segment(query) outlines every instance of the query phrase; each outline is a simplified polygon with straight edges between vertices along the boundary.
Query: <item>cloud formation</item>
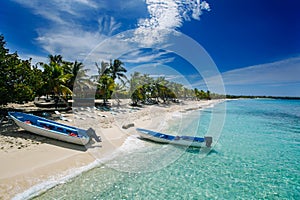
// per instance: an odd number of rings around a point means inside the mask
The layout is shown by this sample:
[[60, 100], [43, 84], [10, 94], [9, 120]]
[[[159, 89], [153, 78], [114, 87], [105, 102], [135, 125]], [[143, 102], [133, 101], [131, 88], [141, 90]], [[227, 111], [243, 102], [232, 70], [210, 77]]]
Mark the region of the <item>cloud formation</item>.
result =
[[25, 7], [30, 8], [34, 14], [42, 16], [42, 17], [51, 21], [55, 23], [62, 24], [67, 24], [67, 22], [71, 19], [82, 18], [84, 17], [83, 12], [92, 9], [97, 9], [100, 7], [91, 0], [53, 0], [49, 1], [31, 0], [30, 1], [26, 0], [13, 0], [16, 2], [24, 6]]
[[[117, 32], [121, 25], [111, 16], [106, 15], [105, 13], [101, 14], [97, 14], [98, 11], [102, 9], [104, 10], [110, 7], [103, 2], [107, 1], [94, 2], [93, 0], [57, 0], [47, 1], [33, 0], [29, 1], [25, 0], [13, 0], [25, 7], [30, 9], [32, 13], [48, 21], [47, 26], [37, 27], [36, 29], [38, 36], [35, 40], [40, 47], [49, 54], [59, 54], [63, 55], [65, 59], [74, 60], [76, 59], [83, 60], [88, 53], [100, 42]], [[34, 61], [41, 57], [38, 55], [34, 55], [26, 55], [32, 57]]]
[[123, 55], [123, 58], [121, 58], [124, 62], [129, 63], [137, 63], [139, 64], [150, 63], [153, 65], [157, 64], [158, 63], [165, 63], [172, 62], [174, 59], [174, 57], [170, 57], [169, 54], [169, 52], [163, 51], [154, 50], [150, 51], [148, 49], [148, 52], [144, 50], [135, 50], [137, 51], [130, 52], [125, 55]]
[[[30, 0], [12, 0], [31, 10], [31, 12], [47, 21], [47, 26], [37, 27], [36, 29], [38, 36], [35, 40], [46, 53], [51, 54], [61, 54], [65, 59], [72, 60], [78, 59], [82, 60], [100, 43], [114, 35], [122, 32], [134, 27], [136, 28], [134, 38], [136, 44], [150, 44], [163, 42], [166, 36], [171, 32], [182, 26], [183, 22], [193, 19], [199, 20], [203, 10], [209, 10], [209, 4], [204, 1], [196, 0], [146, 0], [146, 2], [138, 0], [129, 0], [121, 4], [119, 0], [101, 0], [97, 1], [93, 0], [54, 0], [50, 1]], [[161, 56], [161, 52], [156, 55], [146, 55], [141, 53], [137, 56], [141, 62], [148, 62]], [[122, 19], [127, 17], [130, 18], [124, 25]], [[162, 59], [161, 62], [169, 62], [173, 59]], [[136, 63], [134, 59], [129, 58], [127, 60]], [[118, 45], [112, 43], [110, 48]], [[107, 53], [110, 49], [105, 49]], [[35, 60], [34, 55], [30, 55]], [[39, 59], [40, 55], [35, 56]], [[146, 19], [145, 16], [151, 16]]]
[[194, 19], [199, 20], [203, 10], [210, 10], [209, 4], [205, 1], [195, 0], [197, 1], [189, 0], [184, 0], [180, 1], [176, 0], [146, 0], [147, 7], [150, 17], [144, 19], [140, 19], [138, 23], [138, 27], [135, 32], [136, 37], [134, 41], [139, 41], [147, 45], [151, 45], [155, 43], [160, 43], [164, 38], [166, 36], [178, 28], [181, 27], [184, 20], [189, 20]]
[[[226, 90], [226, 94], [243, 95], [258, 95], [289, 96], [299, 96], [300, 94], [299, 85], [300, 87], [300, 57], [296, 57], [269, 63], [261, 64], [233, 70], [225, 72], [220, 75], [222, 77]], [[198, 81], [197, 83], [193, 84], [193, 87], [201, 88], [205, 88], [207, 82], [215, 83], [218, 77], [210, 77], [205, 80]]]
[[226, 86], [233, 85], [246, 85], [269, 84], [278, 84], [283, 83], [300, 82], [300, 57], [292, 58], [271, 63], [262, 64], [243, 68], [229, 71], [222, 74], [223, 80]]

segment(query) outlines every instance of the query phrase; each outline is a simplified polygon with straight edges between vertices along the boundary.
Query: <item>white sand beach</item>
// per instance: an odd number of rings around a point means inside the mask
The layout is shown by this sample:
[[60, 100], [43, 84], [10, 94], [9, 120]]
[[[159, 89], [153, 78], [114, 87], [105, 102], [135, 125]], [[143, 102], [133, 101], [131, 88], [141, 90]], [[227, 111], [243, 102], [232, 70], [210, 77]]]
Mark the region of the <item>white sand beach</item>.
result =
[[[220, 102], [224, 100], [196, 101], [186, 101], [177, 104], [144, 106], [141, 108], [132, 108], [129, 104], [129, 100], [122, 100], [121, 105], [112, 104], [112, 109], [109, 111], [102, 111], [94, 109], [73, 109], [73, 111], [64, 112], [60, 111], [61, 116], [57, 115], [55, 119], [60, 122], [86, 129], [92, 127], [101, 138], [101, 142], [92, 141], [85, 147], [71, 144], [43, 137], [29, 133], [19, 128], [9, 121], [3, 122], [0, 128], [0, 142], [1, 146], [0, 153], [0, 158], [1, 162], [0, 169], [0, 199], [11, 199], [16, 195], [25, 191], [35, 185], [54, 179], [68, 175], [71, 171], [89, 164], [98, 159], [109, 158], [115, 150], [121, 146], [128, 136], [136, 134], [135, 128], [139, 127], [157, 130], [174, 114], [178, 115], [191, 110], [205, 108]], [[12, 105], [16, 108], [19, 105]], [[27, 105], [29, 109], [31, 105]]]

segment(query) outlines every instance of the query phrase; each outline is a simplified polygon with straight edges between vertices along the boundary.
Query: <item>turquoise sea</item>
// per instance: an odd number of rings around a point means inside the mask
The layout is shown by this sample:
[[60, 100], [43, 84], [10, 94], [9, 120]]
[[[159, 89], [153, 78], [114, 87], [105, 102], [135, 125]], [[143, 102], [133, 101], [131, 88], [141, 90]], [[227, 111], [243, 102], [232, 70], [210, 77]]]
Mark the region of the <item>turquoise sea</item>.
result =
[[226, 108], [224, 125], [219, 136], [218, 142], [208, 154], [197, 149], [188, 149], [168, 145], [164, 145], [147, 142], [134, 138], [130, 138], [130, 146], [105, 164], [99, 164], [94, 168], [50, 189], [39, 195], [36, 199], [154, 199], [248, 199], [300, 199], [300, 101], [290, 100], [255, 99], [251, 100], [242, 100], [228, 101], [207, 109], [187, 113], [181, 118], [174, 118], [165, 129], [170, 132], [176, 131], [186, 135], [195, 132], [199, 135], [204, 135], [210, 129], [212, 122], [212, 113], [218, 117], [214, 120], [219, 120], [218, 115], [224, 116], [223, 109]]

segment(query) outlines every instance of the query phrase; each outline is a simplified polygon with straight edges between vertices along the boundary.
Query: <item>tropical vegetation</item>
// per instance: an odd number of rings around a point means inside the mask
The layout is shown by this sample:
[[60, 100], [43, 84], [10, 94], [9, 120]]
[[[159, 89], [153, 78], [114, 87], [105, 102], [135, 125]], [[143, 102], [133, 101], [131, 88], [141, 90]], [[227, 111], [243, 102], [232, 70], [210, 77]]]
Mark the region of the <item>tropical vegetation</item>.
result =
[[21, 60], [16, 52], [11, 54], [8, 49], [4, 48], [6, 43], [2, 34], [0, 37], [0, 64], [1, 68], [0, 73], [0, 92], [1, 96], [0, 101], [0, 105], [6, 104], [9, 102], [14, 102], [18, 103], [31, 100], [37, 95], [41, 92], [41, 86], [40, 82], [42, 82], [42, 71], [36, 67], [31, 67], [31, 60]]
[[206, 91], [195, 89], [189, 89], [178, 83], [169, 81], [163, 76], [155, 78], [147, 74], [142, 74], [138, 72], [134, 72], [129, 79], [125, 76], [127, 71], [123, 62], [117, 58], [108, 62], [102, 61], [99, 66], [97, 62], [95, 64], [99, 74], [91, 76], [88, 75], [89, 70], [80, 62], [76, 61], [72, 62], [64, 60], [61, 55], [49, 55], [47, 63], [42, 62], [32, 65], [31, 60], [23, 60], [18, 56], [17, 52], [12, 53], [5, 47], [6, 43], [2, 34], [0, 37], [0, 92], [1, 96], [0, 101], [0, 105], [5, 105], [10, 102], [15, 103], [23, 103], [28, 101], [32, 101], [35, 97], [44, 96], [42, 95], [60, 98], [66, 101], [71, 98], [75, 89], [79, 91], [85, 91], [89, 88], [94, 87], [96, 91], [94, 95], [96, 99], [102, 99], [104, 104], [107, 104], [110, 98], [118, 99], [123, 98], [132, 98], [132, 105], [145, 104], [151, 104], [177, 102], [179, 98], [188, 99], [209, 99], [213, 96], [216, 97], [216, 95]]

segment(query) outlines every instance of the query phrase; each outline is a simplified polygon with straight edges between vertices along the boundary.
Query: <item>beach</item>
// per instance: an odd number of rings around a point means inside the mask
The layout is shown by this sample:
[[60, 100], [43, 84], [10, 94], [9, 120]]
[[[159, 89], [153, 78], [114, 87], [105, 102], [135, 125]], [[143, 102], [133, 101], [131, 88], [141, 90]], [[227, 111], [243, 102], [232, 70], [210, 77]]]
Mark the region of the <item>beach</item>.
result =
[[[0, 169], [0, 199], [10, 199], [34, 186], [50, 180], [55, 180], [69, 175], [78, 170], [77, 169], [88, 165], [99, 159], [109, 159], [115, 151], [119, 149], [127, 138], [131, 135], [135, 135], [137, 127], [157, 130], [176, 114], [177, 115], [194, 110], [203, 109], [223, 101], [223, 100], [184, 101], [177, 103], [150, 105], [136, 108], [129, 106], [129, 100], [122, 100], [121, 103], [117, 103], [112, 100], [112, 107], [109, 111], [99, 110], [92, 108], [77, 108], [70, 111], [62, 111], [58, 114], [51, 113], [54, 119], [59, 122], [86, 129], [92, 127], [101, 139], [101, 143], [93, 141], [84, 147], [63, 142], [35, 135], [22, 130], [12, 123], [8, 121], [2, 123], [1, 127], [0, 142], [1, 146], [0, 153], [1, 164]], [[33, 109], [31, 104], [27, 105], [21, 105], [27, 109]], [[18, 108], [16, 104], [11, 107]]]

